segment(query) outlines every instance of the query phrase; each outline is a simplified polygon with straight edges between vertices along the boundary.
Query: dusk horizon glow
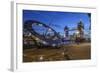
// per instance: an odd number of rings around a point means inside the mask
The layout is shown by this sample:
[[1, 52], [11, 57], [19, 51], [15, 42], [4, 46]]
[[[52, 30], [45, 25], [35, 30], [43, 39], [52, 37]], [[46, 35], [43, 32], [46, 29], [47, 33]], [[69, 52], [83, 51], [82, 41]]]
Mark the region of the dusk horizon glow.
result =
[[[51, 11], [45, 11], [31, 10], [23, 10], [23, 22], [27, 21], [28, 20], [35, 20], [43, 23], [50, 26], [51, 27], [58, 32], [60, 32], [62, 35], [64, 32], [64, 27], [67, 26], [71, 29], [76, 28], [77, 28], [77, 23], [81, 20], [83, 22], [85, 29], [85, 33], [87, 33], [89, 29], [91, 23], [89, 17], [88, 18], [88, 13], [85, 13], [81, 12], [83, 13], [79, 12], [65, 12]], [[73, 31], [72, 30], [70, 34], [73, 34], [75, 32]]]

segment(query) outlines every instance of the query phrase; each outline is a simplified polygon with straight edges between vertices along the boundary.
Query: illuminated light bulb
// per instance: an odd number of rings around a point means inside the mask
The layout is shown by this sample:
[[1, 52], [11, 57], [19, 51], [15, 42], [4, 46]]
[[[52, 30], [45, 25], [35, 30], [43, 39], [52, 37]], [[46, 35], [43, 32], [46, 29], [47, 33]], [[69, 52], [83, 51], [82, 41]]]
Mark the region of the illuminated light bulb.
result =
[[50, 27], [48, 30], [49, 31], [51, 31]]
[[42, 60], [43, 60], [43, 56], [40, 56], [39, 59]]
[[47, 44], [44, 40], [43, 42], [42, 40], [43, 44]]
[[36, 40], [39, 40], [37, 37]]
[[76, 31], [76, 34], [79, 34], [79, 31]]
[[40, 26], [42, 26], [42, 24], [37, 24]]
[[62, 55], [65, 55], [64, 51], [63, 53], [62, 51]]
[[56, 44], [52, 44], [53, 47], [57, 45]]

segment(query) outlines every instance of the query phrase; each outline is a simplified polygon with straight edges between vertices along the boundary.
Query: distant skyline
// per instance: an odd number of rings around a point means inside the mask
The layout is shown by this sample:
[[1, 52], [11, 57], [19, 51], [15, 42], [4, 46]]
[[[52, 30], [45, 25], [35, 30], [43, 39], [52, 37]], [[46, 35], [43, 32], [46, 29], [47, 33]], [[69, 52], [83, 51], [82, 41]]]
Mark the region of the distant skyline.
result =
[[[64, 32], [64, 27], [67, 26], [71, 29], [78, 27], [77, 26], [77, 24], [80, 20], [84, 23], [85, 31], [86, 34], [89, 29], [91, 22], [89, 20], [88, 13], [73, 12], [65, 12], [51, 11], [44, 11], [30, 10], [23, 10], [23, 22], [27, 20], [34, 20], [39, 21], [48, 25], [50, 25], [50, 27], [51, 27], [58, 32], [60, 32], [62, 35]], [[72, 34], [76, 31], [71, 31], [70, 34]]]

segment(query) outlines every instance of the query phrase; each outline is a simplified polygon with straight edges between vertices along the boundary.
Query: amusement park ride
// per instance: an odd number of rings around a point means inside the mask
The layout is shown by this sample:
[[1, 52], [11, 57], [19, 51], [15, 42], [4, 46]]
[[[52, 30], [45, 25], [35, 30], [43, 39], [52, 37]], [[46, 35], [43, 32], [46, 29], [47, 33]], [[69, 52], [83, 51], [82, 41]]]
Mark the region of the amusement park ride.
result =
[[[24, 31], [23, 34], [23, 38], [24, 38], [23, 42], [24, 48], [35, 47], [48, 47], [46, 46], [51, 47], [59, 47], [63, 46], [63, 42], [64, 42], [63, 38], [57, 33], [59, 32], [57, 32], [52, 28], [50, 26], [38, 21], [32, 20], [28, 20], [24, 22], [23, 31]], [[75, 31], [76, 30], [74, 42], [78, 42], [76, 43], [83, 42], [85, 40], [83, 36], [84, 36], [84, 27], [82, 22], [81, 20], [78, 24], [76, 29], [69, 29], [66, 25], [64, 29], [65, 34], [65, 38], [68, 38], [69, 34], [69, 31]], [[71, 41], [71, 40], [72, 39], [68, 40]]]

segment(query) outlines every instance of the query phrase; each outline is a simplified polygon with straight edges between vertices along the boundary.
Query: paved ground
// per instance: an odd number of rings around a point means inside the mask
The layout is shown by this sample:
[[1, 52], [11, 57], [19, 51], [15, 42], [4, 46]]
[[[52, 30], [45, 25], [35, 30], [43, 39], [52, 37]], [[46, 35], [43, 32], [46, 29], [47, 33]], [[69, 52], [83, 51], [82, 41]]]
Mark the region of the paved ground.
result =
[[25, 49], [23, 52], [23, 62], [36, 62], [40, 61], [38, 62], [43, 61], [53, 61], [68, 60], [77, 60], [90, 59], [91, 57], [91, 47], [90, 43], [83, 43], [78, 45], [76, 44], [66, 45], [61, 48], [56, 49], [58, 48], [49, 48], [35, 49], [37, 48], [29, 49]]

